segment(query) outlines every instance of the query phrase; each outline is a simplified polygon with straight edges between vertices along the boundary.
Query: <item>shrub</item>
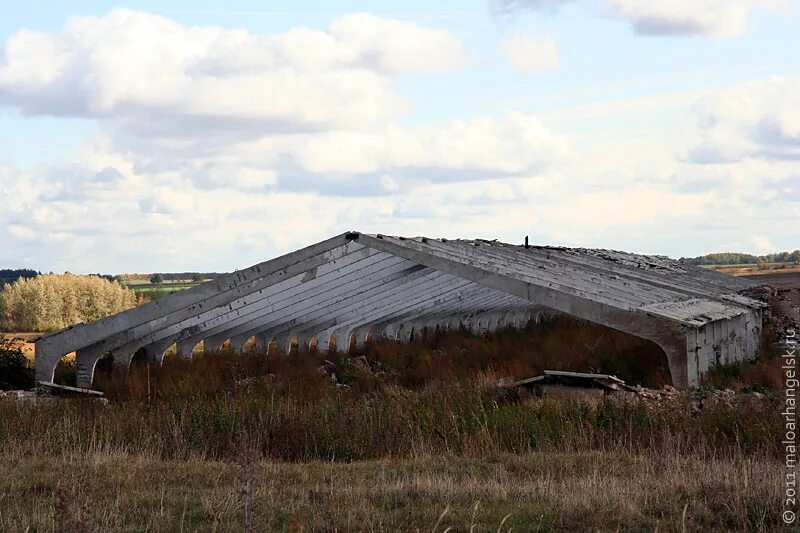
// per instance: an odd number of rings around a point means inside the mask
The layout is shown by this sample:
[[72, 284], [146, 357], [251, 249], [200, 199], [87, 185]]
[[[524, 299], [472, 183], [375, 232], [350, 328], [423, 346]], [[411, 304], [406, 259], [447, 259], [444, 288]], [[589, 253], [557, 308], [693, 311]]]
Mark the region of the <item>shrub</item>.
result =
[[4, 390], [23, 389], [29, 389], [33, 387], [34, 381], [34, 373], [29, 361], [23, 352], [18, 341], [0, 335], [0, 389]]

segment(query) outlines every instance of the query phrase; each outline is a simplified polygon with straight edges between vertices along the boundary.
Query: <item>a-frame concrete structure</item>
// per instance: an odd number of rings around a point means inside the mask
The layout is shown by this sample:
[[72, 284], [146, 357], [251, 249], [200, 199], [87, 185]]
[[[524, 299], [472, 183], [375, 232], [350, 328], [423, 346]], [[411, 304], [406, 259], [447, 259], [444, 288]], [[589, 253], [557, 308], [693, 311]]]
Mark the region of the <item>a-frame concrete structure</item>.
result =
[[260, 347], [276, 340], [280, 349], [288, 350], [293, 338], [303, 347], [313, 340], [323, 350], [334, 337], [336, 349], [348, 349], [353, 335], [359, 344], [369, 335], [407, 340], [413, 331], [436, 327], [465, 327], [481, 333], [524, 324], [546, 312], [561, 312], [611, 327], [656, 342], [666, 353], [674, 384], [680, 388], [698, 384], [710, 365], [754, 358], [758, 352], [763, 303], [741, 294], [755, 283], [657, 256], [646, 256], [606, 250], [511, 245], [493, 241], [389, 237], [349, 232], [133, 309], [46, 335], [36, 341], [36, 380], [51, 382], [58, 360], [74, 350], [77, 354], [77, 386], [90, 388], [96, 363], [105, 354], [112, 353], [115, 363], [126, 366], [140, 349], [157, 362], [174, 343], [180, 356], [191, 357], [193, 347], [202, 340], [207, 351], [217, 349], [230, 338], [232, 349], [240, 349], [252, 336]]

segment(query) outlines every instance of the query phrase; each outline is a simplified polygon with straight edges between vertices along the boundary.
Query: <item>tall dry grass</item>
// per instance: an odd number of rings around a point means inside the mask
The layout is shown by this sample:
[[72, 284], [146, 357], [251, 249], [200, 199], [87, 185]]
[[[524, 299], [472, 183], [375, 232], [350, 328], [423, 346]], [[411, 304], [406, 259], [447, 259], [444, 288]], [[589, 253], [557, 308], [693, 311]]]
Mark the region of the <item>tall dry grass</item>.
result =
[[666, 381], [664, 355], [642, 340], [572, 320], [555, 319], [518, 332], [504, 331], [486, 339], [463, 332], [437, 333], [403, 346], [386, 340], [366, 344], [362, 358], [309, 351], [291, 356], [255, 352], [202, 354], [190, 362], [168, 357], [162, 367], [135, 362], [127, 375], [100, 368], [96, 383], [111, 399], [109, 406], [81, 400], [0, 405], [0, 530], [51, 529], [55, 523], [69, 524], [72, 530], [143, 529], [154, 530], [241, 529], [248, 525], [255, 530], [393, 530], [498, 529], [561, 531], [586, 530], [770, 530], [779, 526], [780, 420], [777, 398], [748, 396], [733, 404], [708, 402], [699, 412], [688, 395], [667, 409], [652, 409], [641, 403], [608, 399], [596, 405], [570, 401], [512, 401], [496, 382], [529, 376], [547, 368], [603, 370], [656, 385]]
[[585, 370], [587, 366], [612, 370], [612, 363], [623, 377], [638, 381], [663, 381], [662, 354], [636, 338], [570, 320], [558, 319], [520, 331], [503, 331], [489, 338], [459, 332], [436, 334], [406, 345], [384, 340], [366, 345], [363, 358], [314, 351], [288, 356], [250, 351], [240, 355], [229, 351], [196, 356], [191, 362], [167, 357], [162, 367], [135, 362], [127, 375], [99, 370], [95, 384], [113, 401], [110, 408], [86, 402], [58, 402], [48, 406], [13, 405], [0, 408], [0, 446], [19, 446], [45, 455], [89, 452], [95, 447], [132, 453], [149, 453], [165, 459], [234, 458], [244, 437], [265, 457], [292, 461], [327, 460], [357, 460], [424, 456], [443, 453], [477, 455], [512, 452], [620, 449], [628, 453], [659, 449], [735, 456], [741, 453], [774, 456], [778, 449], [775, 439], [780, 421], [774, 402], [745, 398], [736, 406], [715, 405], [696, 413], [688, 396], [676, 407], [657, 413], [640, 404], [609, 400], [595, 406], [570, 401], [512, 402], [496, 382], [530, 376], [545, 368]]

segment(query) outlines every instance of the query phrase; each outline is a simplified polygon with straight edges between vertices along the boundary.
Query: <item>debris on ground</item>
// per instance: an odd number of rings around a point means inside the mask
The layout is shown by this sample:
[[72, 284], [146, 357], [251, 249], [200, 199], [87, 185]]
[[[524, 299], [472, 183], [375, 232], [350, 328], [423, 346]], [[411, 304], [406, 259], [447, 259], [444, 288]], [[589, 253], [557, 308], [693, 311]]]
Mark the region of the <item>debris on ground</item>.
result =
[[507, 384], [500, 384], [507, 389], [519, 391], [524, 390], [538, 399], [543, 397], [572, 399], [594, 404], [601, 402], [608, 393], [631, 389], [621, 380], [614, 375], [585, 373], [546, 370], [543, 375]]
[[9, 402], [32, 403], [41, 403], [55, 399], [55, 398], [48, 394], [44, 394], [36, 389], [30, 390], [16, 390], [0, 391], [0, 402]]
[[515, 382], [510, 386], [517, 387], [521, 387], [546, 390], [547, 387], [554, 386], [569, 387], [585, 389], [598, 389], [607, 392], [622, 390], [633, 390], [624, 381], [612, 375], [602, 374], [545, 370], [543, 375]]
[[343, 357], [335, 361], [325, 360], [323, 364], [319, 368], [319, 372], [330, 379], [332, 385], [339, 389], [350, 389], [349, 384], [357, 378], [361, 379], [368, 378], [376, 379], [387, 375], [393, 373], [392, 369], [382, 362], [368, 359], [365, 355], [356, 357]]
[[752, 298], [766, 302], [768, 306], [763, 310], [763, 325], [765, 329], [772, 329], [780, 337], [785, 336], [789, 330], [800, 331], [800, 287], [794, 286], [774, 287], [767, 284], [747, 290], [744, 294]]
[[49, 393], [56, 396], [65, 396], [69, 397], [76, 396], [84, 396], [103, 397], [104, 393], [100, 391], [57, 384], [52, 382], [38, 381], [37, 384], [37, 388], [46, 390]]
[[67, 386], [53, 383], [39, 381], [35, 389], [27, 390], [16, 390], [0, 391], [0, 402], [14, 402], [36, 404], [40, 404], [52, 402], [59, 399], [70, 398], [90, 398], [103, 405], [107, 405], [109, 402], [102, 392], [93, 390]]
[[650, 411], [664, 413], [683, 407], [698, 412], [707, 407], [718, 405], [733, 407], [736, 402], [748, 400], [760, 401], [766, 398], [764, 393], [744, 389], [738, 393], [732, 389], [714, 390], [700, 388], [683, 391], [677, 389], [670, 385], [665, 385], [659, 389], [646, 388], [640, 385], [632, 386], [613, 375], [554, 371], [545, 370], [543, 375], [510, 383], [504, 382], [496, 384], [504, 392], [504, 400], [514, 402], [523, 401], [527, 399], [558, 398], [565, 398], [592, 404], [597, 404], [607, 397], [612, 397], [616, 400], [642, 404]]

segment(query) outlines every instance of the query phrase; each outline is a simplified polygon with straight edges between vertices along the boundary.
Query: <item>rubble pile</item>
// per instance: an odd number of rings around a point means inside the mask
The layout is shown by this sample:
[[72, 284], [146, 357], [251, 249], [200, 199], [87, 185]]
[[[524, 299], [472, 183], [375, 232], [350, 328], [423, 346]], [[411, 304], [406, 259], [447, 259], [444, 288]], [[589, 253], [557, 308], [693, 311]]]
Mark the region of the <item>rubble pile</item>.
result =
[[0, 402], [14, 402], [38, 404], [54, 400], [54, 397], [37, 389], [33, 389], [31, 390], [16, 390], [0, 391]]
[[364, 356], [356, 357], [344, 357], [334, 362], [326, 359], [319, 369], [320, 373], [328, 377], [333, 385], [338, 388], [349, 388], [349, 383], [356, 378], [380, 378], [393, 372], [391, 368], [384, 364], [378, 361], [370, 360]]
[[652, 412], [665, 413], [678, 408], [688, 408], [697, 413], [707, 407], [722, 405], [729, 407], [734, 407], [738, 404], [753, 400], [757, 401], [765, 399], [765, 395], [759, 392], [735, 391], [731, 389], [696, 389], [689, 391], [680, 391], [671, 386], [667, 385], [659, 389], [651, 389], [639, 386], [633, 387], [633, 391], [625, 391], [613, 396], [624, 401], [641, 402]]
[[25, 403], [36, 405], [50, 403], [61, 399], [72, 398], [86, 398], [103, 405], [108, 405], [109, 402], [102, 392], [87, 389], [83, 389], [46, 382], [38, 382], [38, 386], [30, 390], [0, 390], [0, 403], [6, 402]]
[[746, 296], [766, 302], [768, 306], [763, 312], [763, 323], [765, 328], [771, 329], [777, 333], [779, 337], [785, 334], [788, 330], [792, 329], [796, 331], [800, 330], [800, 288], [794, 287], [789, 288], [764, 285], [744, 292]]
[[[658, 390], [639, 386], [630, 386], [615, 376], [554, 371], [545, 371], [543, 375], [511, 383], [498, 383], [497, 387], [505, 392], [504, 397], [507, 401], [522, 401], [527, 398], [557, 397], [596, 403], [607, 397], [620, 401], [644, 405], [650, 412], [664, 414], [681, 409], [689, 409], [693, 412], [699, 412], [705, 408], [720, 405], [732, 408], [743, 402], [764, 400], [766, 396], [760, 392], [744, 389], [738, 393], [731, 389], [718, 390], [701, 388], [682, 391], [667, 384]], [[519, 390], [531, 393], [526, 395], [519, 395]]]

